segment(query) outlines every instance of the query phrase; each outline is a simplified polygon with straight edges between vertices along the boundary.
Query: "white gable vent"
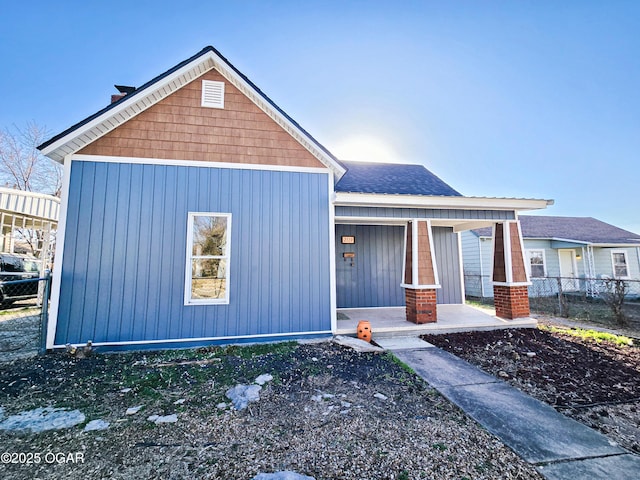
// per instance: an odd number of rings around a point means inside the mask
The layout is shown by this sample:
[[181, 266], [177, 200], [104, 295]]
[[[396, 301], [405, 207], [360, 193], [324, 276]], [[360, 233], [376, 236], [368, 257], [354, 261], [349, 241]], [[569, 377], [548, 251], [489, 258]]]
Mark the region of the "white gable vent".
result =
[[202, 106], [212, 108], [224, 108], [224, 82], [217, 81], [203, 80], [202, 83]]

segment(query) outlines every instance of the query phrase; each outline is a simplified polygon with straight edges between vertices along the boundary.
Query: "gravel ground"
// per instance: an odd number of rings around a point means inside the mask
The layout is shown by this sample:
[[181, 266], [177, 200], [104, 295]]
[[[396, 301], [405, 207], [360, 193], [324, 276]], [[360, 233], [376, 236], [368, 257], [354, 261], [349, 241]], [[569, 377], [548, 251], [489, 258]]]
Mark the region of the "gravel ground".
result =
[[619, 345], [612, 341], [576, 337], [576, 330], [565, 326], [554, 328], [554, 321], [546, 320], [540, 329], [520, 329], [424, 336], [424, 339], [476, 365], [530, 395], [549, 404], [562, 413], [600, 431], [628, 450], [640, 453], [640, 351], [637, 340], [633, 346]]
[[40, 339], [40, 328], [41, 320], [39, 308], [31, 307], [22, 307], [11, 309], [4, 309], [0, 308], [0, 362], [9, 361], [23, 358], [32, 357], [38, 353], [38, 346]]
[[[101, 354], [80, 360], [59, 353], [0, 365], [0, 403], [6, 417], [33, 408], [51, 406], [78, 409], [87, 416], [85, 423], [99, 418], [110, 423], [110, 429], [83, 433], [82, 426], [37, 434], [0, 432], [1, 451], [17, 454], [40, 454], [40, 464], [0, 463], [0, 478], [25, 479], [82, 477], [86, 478], [251, 479], [258, 473], [291, 470], [320, 479], [537, 479], [542, 478], [527, 464], [388, 354], [359, 353], [332, 343], [303, 344], [287, 343], [264, 346], [217, 348], [154, 353]], [[260, 400], [240, 412], [218, 404], [229, 402], [224, 393], [238, 383], [250, 384], [258, 376], [267, 372], [275, 378], [263, 387]], [[150, 415], [177, 414], [178, 422], [157, 425], [146, 418]], [[137, 414], [125, 415], [127, 408], [144, 405]]]

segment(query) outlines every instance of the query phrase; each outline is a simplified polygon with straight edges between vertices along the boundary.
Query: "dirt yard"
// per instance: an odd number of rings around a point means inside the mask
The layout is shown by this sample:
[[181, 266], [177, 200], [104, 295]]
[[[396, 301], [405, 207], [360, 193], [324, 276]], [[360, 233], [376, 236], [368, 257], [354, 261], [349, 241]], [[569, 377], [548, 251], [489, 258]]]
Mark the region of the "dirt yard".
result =
[[[273, 345], [186, 350], [157, 353], [103, 354], [80, 360], [61, 353], [0, 364], [0, 417], [9, 418], [25, 411], [48, 406], [78, 410], [87, 418], [75, 427], [38, 433], [0, 431], [0, 443], [4, 462], [0, 464], [0, 478], [23, 479], [43, 478], [186, 479], [251, 480], [258, 472], [294, 471], [320, 479], [541, 479], [532, 468], [388, 354], [360, 353], [333, 343], [305, 344], [286, 343]], [[230, 408], [225, 392], [238, 383], [250, 384], [263, 373], [274, 377], [261, 388], [260, 399], [241, 412]], [[95, 419], [109, 422], [109, 429], [84, 432], [84, 426]], [[177, 419], [174, 423], [154, 423], [158, 416]], [[141, 406], [137, 413], [127, 414], [128, 409]]]
[[474, 364], [525, 392], [551, 405], [559, 411], [600, 431], [625, 448], [640, 454], [640, 349], [636, 341], [634, 345], [627, 345], [621, 338], [603, 339], [594, 338], [595, 333], [581, 333], [572, 328], [543, 325], [538, 329], [516, 329], [495, 331], [423, 336], [425, 340], [450, 352]]

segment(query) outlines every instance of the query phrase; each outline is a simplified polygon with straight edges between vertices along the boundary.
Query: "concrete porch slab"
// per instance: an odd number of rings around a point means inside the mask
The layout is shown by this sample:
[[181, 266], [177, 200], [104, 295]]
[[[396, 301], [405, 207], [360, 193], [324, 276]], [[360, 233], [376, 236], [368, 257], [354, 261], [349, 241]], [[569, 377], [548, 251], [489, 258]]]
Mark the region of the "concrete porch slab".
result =
[[370, 321], [374, 340], [378, 341], [379, 337], [408, 336], [416, 336], [429, 333], [436, 334], [468, 331], [513, 328], [534, 328], [538, 325], [534, 318], [527, 318], [512, 320], [504, 320], [495, 316], [495, 311], [487, 309], [482, 309], [467, 305], [437, 305], [438, 322], [434, 323], [417, 325], [407, 321], [405, 307], [363, 308], [353, 309], [338, 309], [339, 319], [337, 323], [337, 334], [344, 335], [355, 335], [358, 322], [362, 320]]

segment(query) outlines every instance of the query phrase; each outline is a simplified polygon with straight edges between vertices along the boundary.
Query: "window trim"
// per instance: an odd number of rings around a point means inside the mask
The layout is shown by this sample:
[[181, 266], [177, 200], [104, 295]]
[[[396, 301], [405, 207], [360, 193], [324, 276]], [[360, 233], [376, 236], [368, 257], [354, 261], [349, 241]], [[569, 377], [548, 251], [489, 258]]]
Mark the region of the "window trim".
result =
[[[230, 267], [231, 261], [231, 241], [232, 213], [206, 212], [188, 212], [187, 217], [186, 251], [185, 266], [184, 301], [184, 306], [203, 305], [212, 305], [229, 304]], [[216, 299], [195, 299], [191, 298], [192, 273], [193, 247], [193, 228], [194, 218], [199, 216], [216, 217], [225, 217], [227, 221], [226, 234], [227, 238], [224, 255], [214, 256], [226, 260], [225, 283], [225, 297]]]
[[[629, 263], [628, 252], [625, 250], [611, 250], [611, 256], [612, 270], [613, 278], [618, 279], [630, 279], [630, 274]], [[617, 276], [616, 271], [616, 264], [614, 260], [614, 254], [623, 254], [624, 258], [624, 265], [626, 269], [626, 275]]]
[[[546, 253], [545, 249], [541, 248], [534, 248], [532, 249], [525, 249], [526, 260], [526, 268], [530, 278], [547, 278], [547, 266]], [[542, 252], [543, 268], [543, 276], [541, 277], [533, 276], [531, 270], [531, 254], [534, 252]]]

